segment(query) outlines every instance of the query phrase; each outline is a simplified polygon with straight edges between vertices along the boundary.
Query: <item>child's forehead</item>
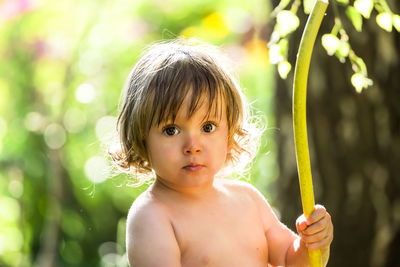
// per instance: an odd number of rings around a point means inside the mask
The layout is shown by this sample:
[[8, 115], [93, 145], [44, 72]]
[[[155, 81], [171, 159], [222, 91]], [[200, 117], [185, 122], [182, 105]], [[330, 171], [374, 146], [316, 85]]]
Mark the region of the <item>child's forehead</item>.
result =
[[187, 118], [185, 119], [189, 119], [194, 116], [198, 116], [206, 118], [213, 118], [215, 119], [220, 118], [224, 110], [225, 104], [224, 106], [224, 101], [221, 100], [219, 101], [215, 99], [213, 100], [207, 98], [207, 96], [201, 96], [198, 104], [194, 109], [190, 104], [190, 100], [186, 99], [184, 101], [180, 107], [179, 107], [177, 115]]
[[177, 120], [188, 120], [194, 117], [201, 119], [203, 121], [210, 119], [217, 120], [221, 120], [226, 113], [225, 108], [225, 100], [221, 97], [216, 97], [212, 99], [204, 93], [200, 95], [194, 95], [194, 92], [189, 92], [183, 100], [183, 101], [180, 105], [170, 109], [166, 110], [162, 117], [158, 119], [159, 123], [166, 122], [173, 122]]

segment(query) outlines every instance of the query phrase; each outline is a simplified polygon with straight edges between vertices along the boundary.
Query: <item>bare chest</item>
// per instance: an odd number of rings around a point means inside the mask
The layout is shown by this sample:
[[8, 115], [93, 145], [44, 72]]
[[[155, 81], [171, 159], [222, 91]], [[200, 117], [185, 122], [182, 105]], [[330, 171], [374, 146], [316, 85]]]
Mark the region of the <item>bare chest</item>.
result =
[[181, 262], [183, 267], [188, 266], [192, 267], [201, 266], [229, 267], [242, 266], [256, 267], [257, 266], [267, 266], [268, 258], [267, 243], [263, 227], [257, 212], [257, 208], [245, 201], [239, 201], [226, 204], [217, 203], [213, 205], [199, 206], [186, 206], [174, 211], [175, 213], [173, 224], [181, 251]]

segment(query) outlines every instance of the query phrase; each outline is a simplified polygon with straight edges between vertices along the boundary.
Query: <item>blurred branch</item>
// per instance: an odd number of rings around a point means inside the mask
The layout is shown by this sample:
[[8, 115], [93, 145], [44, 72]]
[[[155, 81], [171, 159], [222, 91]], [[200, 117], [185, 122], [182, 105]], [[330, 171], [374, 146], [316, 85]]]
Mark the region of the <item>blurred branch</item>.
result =
[[[51, 267], [56, 266], [55, 261], [59, 246], [62, 202], [64, 193], [62, 185], [64, 180], [69, 178], [68, 174], [63, 167], [61, 160], [63, 150], [59, 149], [55, 150], [47, 147], [47, 154], [50, 161], [50, 174], [47, 183], [48, 199], [50, 203], [50, 206], [47, 211], [47, 218], [45, 226], [44, 225], [42, 244], [35, 263], [35, 266], [42, 267]], [[66, 65], [63, 83], [61, 93], [63, 93], [60, 111], [55, 120], [56, 123], [62, 124], [63, 115], [64, 115], [67, 109], [66, 93], [71, 86], [74, 76], [73, 70], [77, 60], [79, 60], [80, 50], [92, 28], [97, 22], [99, 18], [98, 14], [101, 8], [102, 9], [107, 7], [103, 4], [97, 5], [98, 9], [94, 10], [90, 13], [91, 17], [86, 25], [73, 50], [69, 64]]]
[[61, 204], [63, 192], [62, 187], [62, 179], [66, 179], [67, 176], [60, 161], [59, 150], [49, 150], [50, 169], [50, 173], [47, 185], [49, 207], [46, 214], [47, 219], [44, 228], [42, 240], [42, 245], [38, 254], [38, 256], [34, 265], [40, 267], [51, 267], [55, 266], [55, 260], [57, 253], [60, 229], [59, 229], [61, 218]]

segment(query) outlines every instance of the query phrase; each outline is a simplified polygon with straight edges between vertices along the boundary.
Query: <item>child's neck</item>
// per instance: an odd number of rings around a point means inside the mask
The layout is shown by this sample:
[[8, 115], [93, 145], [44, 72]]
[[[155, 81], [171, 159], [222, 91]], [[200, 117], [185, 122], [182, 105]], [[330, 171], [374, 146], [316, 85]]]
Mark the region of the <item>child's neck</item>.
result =
[[203, 184], [199, 186], [187, 187], [174, 184], [164, 180], [161, 178], [157, 177], [155, 181], [151, 187], [150, 190], [155, 193], [157, 192], [164, 193], [168, 193], [177, 194], [181, 196], [193, 198], [196, 198], [200, 196], [204, 196], [204, 194], [211, 193], [215, 191], [214, 184], [214, 179], [210, 180], [210, 182], [208, 183]]

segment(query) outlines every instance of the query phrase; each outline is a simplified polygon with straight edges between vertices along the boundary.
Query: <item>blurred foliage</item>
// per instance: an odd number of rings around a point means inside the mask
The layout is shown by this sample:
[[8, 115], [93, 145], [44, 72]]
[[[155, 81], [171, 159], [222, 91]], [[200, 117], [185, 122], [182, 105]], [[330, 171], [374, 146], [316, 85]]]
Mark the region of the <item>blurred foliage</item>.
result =
[[[375, 21], [380, 28], [386, 31], [390, 32], [394, 29], [400, 33], [400, 15], [393, 13], [386, 0], [357, 0], [353, 1], [345, 0], [330, 0], [327, 12], [333, 12], [334, 16], [333, 26], [331, 32], [323, 34], [321, 40], [324, 48], [329, 56], [335, 55], [341, 63], [345, 63], [347, 59], [350, 63], [354, 72], [350, 79], [351, 83], [358, 93], [373, 84], [372, 80], [368, 78], [368, 74], [366, 65], [361, 57], [357, 56], [350, 43], [349, 29], [346, 30], [343, 17], [341, 13], [345, 13], [347, 19], [357, 32], [361, 32], [364, 20], [372, 19], [371, 14], [375, 14]], [[288, 61], [288, 39], [292, 33], [298, 29], [300, 22], [297, 13], [302, 4], [305, 15], [311, 12], [315, 0], [281, 0], [276, 8], [272, 11], [271, 15], [276, 21], [275, 27], [271, 35], [271, 39], [269, 43], [270, 63], [278, 65], [278, 72], [281, 78], [286, 79], [287, 76], [291, 69], [291, 65]], [[374, 8], [376, 12], [373, 12]]]
[[259, 154], [253, 165], [251, 180], [270, 200], [274, 199], [272, 182], [277, 175], [272, 138], [274, 134], [271, 99], [273, 94], [272, 69], [268, 63], [267, 43], [259, 36], [269, 9], [264, 0], [240, 1], [214, 0], [170, 1], [152, 0], [119, 1], [103, 0], [58, 0], [0, 0], [0, 266], [126, 266], [125, 245], [125, 217], [132, 202], [146, 187], [137, 188], [129, 187], [129, 177], [115, 174], [109, 163], [105, 152], [114, 132], [120, 92], [130, 69], [146, 45], [157, 40], [173, 38], [180, 35], [194, 37], [221, 46], [235, 64], [235, 69], [246, 94], [259, 114], [267, 118], [268, 126]]

